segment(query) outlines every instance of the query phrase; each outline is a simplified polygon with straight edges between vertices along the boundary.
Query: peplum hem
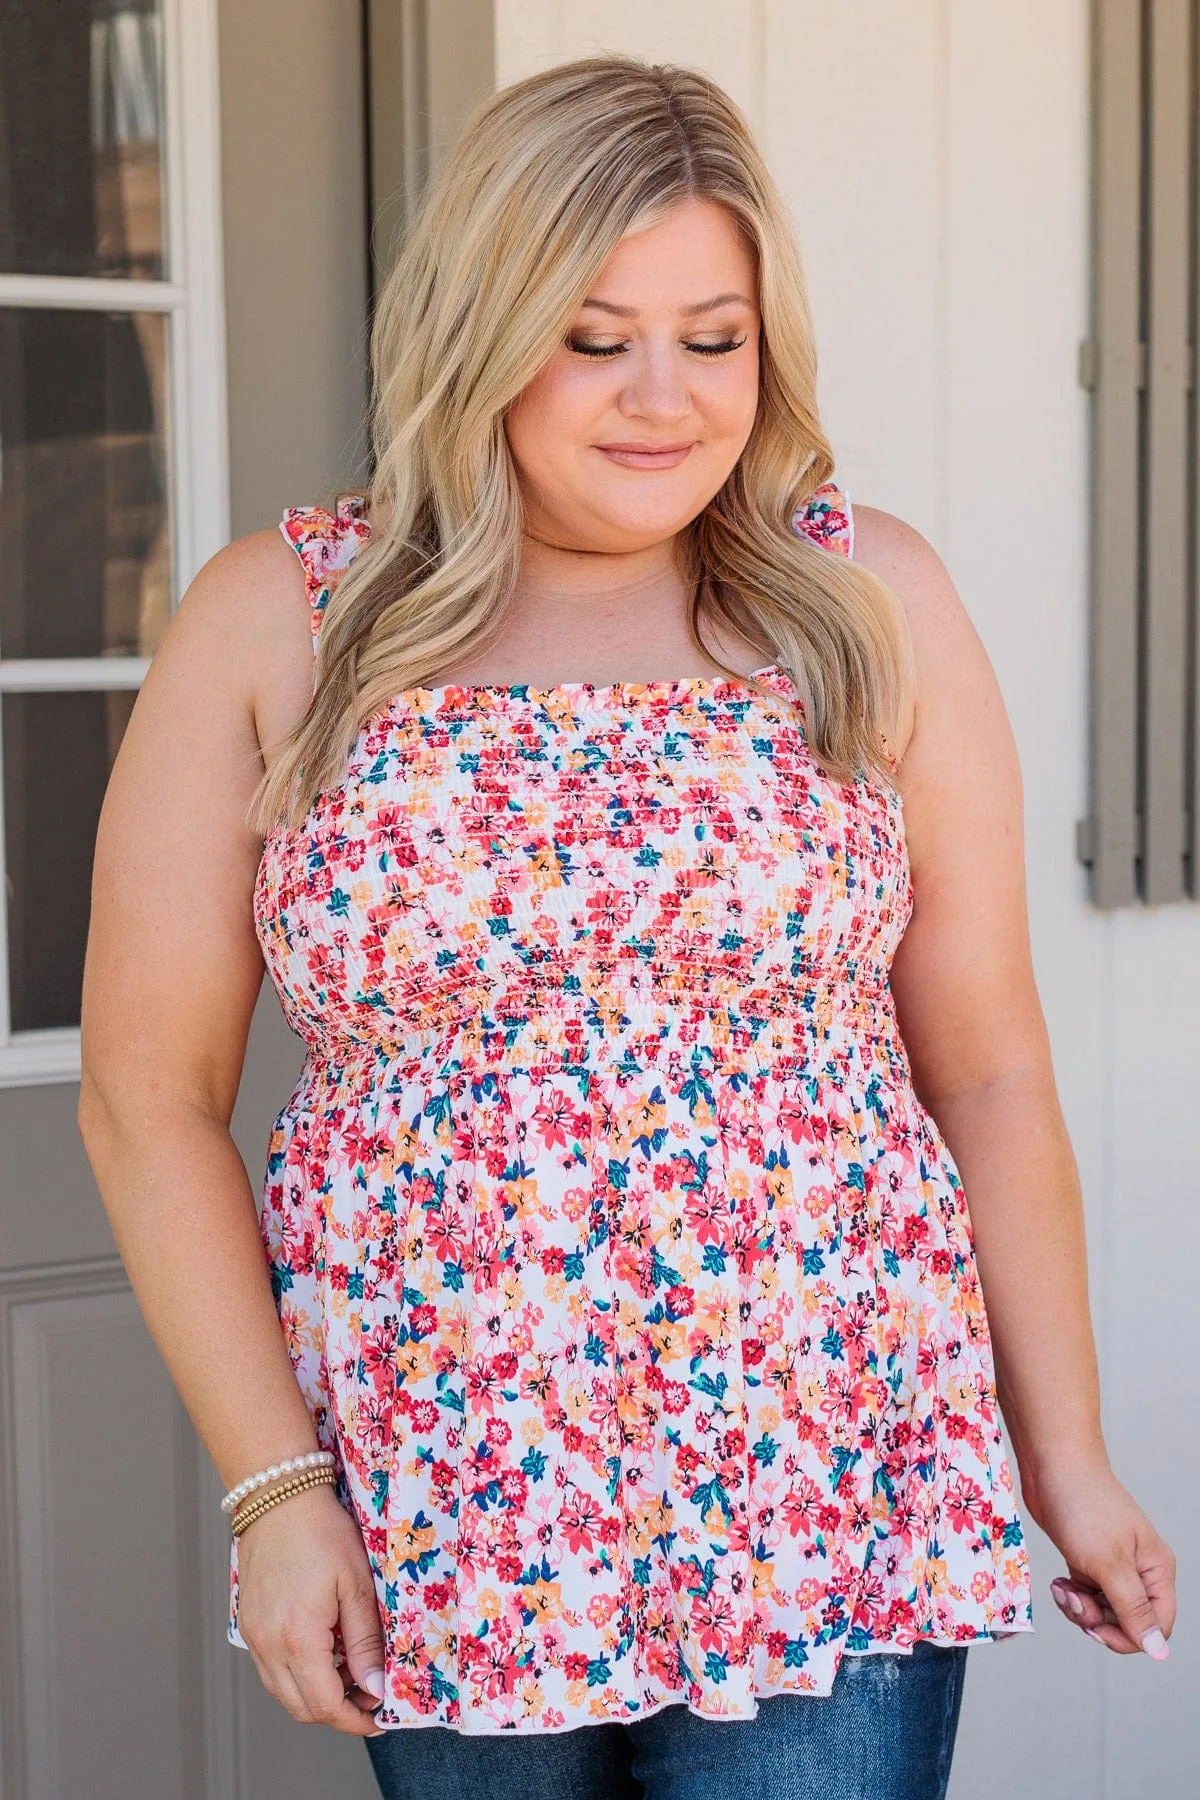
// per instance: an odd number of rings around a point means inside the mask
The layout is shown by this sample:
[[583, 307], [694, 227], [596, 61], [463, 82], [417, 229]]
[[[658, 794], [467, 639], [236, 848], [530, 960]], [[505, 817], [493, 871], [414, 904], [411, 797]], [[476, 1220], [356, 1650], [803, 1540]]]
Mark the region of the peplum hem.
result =
[[[322, 1442], [339, 1454], [340, 1496], [362, 1527], [386, 1632], [384, 1727], [434, 1722], [470, 1733], [565, 1729], [680, 1704], [709, 1717], [749, 1718], [771, 1693], [829, 1693], [842, 1655], [906, 1651], [916, 1640], [971, 1644], [1032, 1630], [1026, 1555], [998, 1421], [986, 1325], [961, 1183], [936, 1126], [907, 1086], [888, 995], [855, 989], [852, 1006], [796, 1011], [777, 1067], [759, 1042], [748, 1064], [712, 1052], [723, 1033], [656, 1037], [652, 1060], [633, 1056], [646, 1020], [607, 1040], [585, 1029], [585, 1054], [522, 1068], [479, 1015], [467, 1034], [430, 1031], [424, 1051], [342, 1046], [312, 1056], [273, 1134], [262, 1236], [291, 1359]], [[538, 1021], [538, 1043], [563, 1049], [579, 1021], [560, 1014]], [[229, 1642], [239, 1643], [234, 1539]]]

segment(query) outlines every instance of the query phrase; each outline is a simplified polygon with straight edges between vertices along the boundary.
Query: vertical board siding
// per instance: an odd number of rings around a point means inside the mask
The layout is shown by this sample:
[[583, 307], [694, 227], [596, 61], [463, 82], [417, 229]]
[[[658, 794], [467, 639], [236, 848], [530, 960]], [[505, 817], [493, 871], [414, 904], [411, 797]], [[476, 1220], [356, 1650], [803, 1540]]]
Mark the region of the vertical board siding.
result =
[[761, 14], [758, 4], [729, 4], [724, 0], [496, 0], [497, 79], [501, 86], [535, 70], [576, 57], [614, 51], [663, 62], [673, 62], [704, 69], [717, 78], [757, 126], [761, 109], [762, 62], [759, 29]]
[[945, 344], [948, 297], [943, 215], [947, 150], [942, 9], [937, 0], [900, 0], [883, 8], [873, 0], [850, 0], [834, 9], [786, 0], [764, 0], [766, 111], [762, 132], [765, 149], [795, 221], [815, 318], [821, 411], [838, 459], [838, 472], [854, 498], [896, 512], [939, 544], [944, 544]]

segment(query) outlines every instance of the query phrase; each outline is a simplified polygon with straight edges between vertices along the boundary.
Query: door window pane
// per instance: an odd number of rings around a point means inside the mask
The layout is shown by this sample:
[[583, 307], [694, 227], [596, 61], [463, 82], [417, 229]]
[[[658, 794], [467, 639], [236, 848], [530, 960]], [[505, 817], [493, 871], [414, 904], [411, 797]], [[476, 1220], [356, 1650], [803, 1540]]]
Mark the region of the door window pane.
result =
[[96, 829], [105, 789], [136, 695], [136, 689], [101, 692], [10, 692], [0, 695], [7, 887], [8, 955], [12, 1030], [17, 1031], [78, 1026]]
[[0, 310], [0, 654], [4, 659], [104, 655], [152, 656], [168, 620], [171, 579], [166, 343], [167, 321], [163, 315], [11, 308]]
[[162, 24], [159, 0], [0, 0], [0, 270], [15, 273], [163, 279], [165, 264], [162, 152]]

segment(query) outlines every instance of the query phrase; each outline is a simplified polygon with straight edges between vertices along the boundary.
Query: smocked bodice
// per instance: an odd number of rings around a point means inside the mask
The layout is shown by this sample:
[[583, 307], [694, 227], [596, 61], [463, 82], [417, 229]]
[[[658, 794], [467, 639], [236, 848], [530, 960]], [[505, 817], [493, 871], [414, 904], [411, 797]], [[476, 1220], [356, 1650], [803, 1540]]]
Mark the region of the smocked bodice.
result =
[[513, 1031], [538, 1018], [606, 1038], [667, 1031], [678, 1012], [719, 1012], [745, 1055], [795, 1042], [787, 1021], [848, 1016], [872, 998], [885, 1005], [887, 970], [911, 908], [900, 799], [889, 785], [830, 781], [814, 762], [789, 677], [775, 666], [755, 673], [770, 689], [766, 698], [733, 678], [534, 690], [453, 686], [404, 694], [365, 726], [352, 747], [343, 783], [319, 796], [306, 821], [267, 842], [255, 894], [257, 931], [290, 1022], [320, 1056], [354, 1055], [360, 1046], [418, 1049], [459, 1026], [483, 1055], [489, 1046], [513, 1059]]

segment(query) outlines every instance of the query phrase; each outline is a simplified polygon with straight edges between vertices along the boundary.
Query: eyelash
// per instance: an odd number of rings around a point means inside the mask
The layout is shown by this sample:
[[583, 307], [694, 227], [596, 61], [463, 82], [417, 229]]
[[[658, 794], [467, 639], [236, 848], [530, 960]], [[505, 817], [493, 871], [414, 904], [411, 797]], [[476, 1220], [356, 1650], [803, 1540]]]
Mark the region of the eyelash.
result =
[[[741, 347], [748, 340], [744, 337], [738, 340], [729, 340], [715, 345], [704, 345], [693, 343], [685, 343], [685, 348], [701, 356], [715, 357], [727, 354]], [[595, 358], [610, 358], [625, 351], [626, 345], [602, 346], [591, 346], [579, 344], [567, 338], [567, 347], [577, 354]]]

